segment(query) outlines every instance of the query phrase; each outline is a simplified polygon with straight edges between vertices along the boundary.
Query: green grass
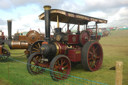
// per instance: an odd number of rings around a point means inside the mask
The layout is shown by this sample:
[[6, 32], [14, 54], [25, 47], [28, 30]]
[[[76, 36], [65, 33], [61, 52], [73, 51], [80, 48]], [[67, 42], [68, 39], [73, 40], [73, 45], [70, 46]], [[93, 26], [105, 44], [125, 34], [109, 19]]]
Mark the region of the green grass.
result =
[[[109, 85], [115, 85], [115, 70], [110, 70], [110, 68], [115, 66], [117, 60], [118, 61], [122, 61], [123, 63], [123, 85], [127, 85], [128, 83], [128, 30], [123, 30], [121, 31], [113, 31], [110, 33], [112, 34], [107, 37], [105, 37], [101, 38], [100, 42], [103, 48], [104, 54], [103, 64], [102, 67], [98, 71], [92, 72], [85, 71], [82, 67], [82, 65], [80, 64], [72, 68], [71, 75], [87, 79], [99, 82], [106, 83]], [[63, 81], [56, 82], [51, 79], [49, 72], [46, 71], [46, 72], [40, 75], [33, 76], [28, 73], [27, 71], [26, 64], [25, 64], [11, 60], [7, 61], [9, 62], [0, 62], [0, 79], [3, 81], [0, 81], [0, 83], [3, 82], [0, 85], [21, 85], [80, 85], [78, 84], [83, 85], [83, 83], [89, 83], [89, 82], [82, 80], [77, 79], [72, 77], [69, 77], [67, 80]], [[26, 57], [23, 52], [25, 50], [11, 50], [11, 53], [21, 53], [20, 55], [18, 54], [16, 55], [12, 54], [13, 57], [10, 57], [24, 62], [28, 62], [27, 61]], [[9, 74], [8, 72], [9, 69]]]

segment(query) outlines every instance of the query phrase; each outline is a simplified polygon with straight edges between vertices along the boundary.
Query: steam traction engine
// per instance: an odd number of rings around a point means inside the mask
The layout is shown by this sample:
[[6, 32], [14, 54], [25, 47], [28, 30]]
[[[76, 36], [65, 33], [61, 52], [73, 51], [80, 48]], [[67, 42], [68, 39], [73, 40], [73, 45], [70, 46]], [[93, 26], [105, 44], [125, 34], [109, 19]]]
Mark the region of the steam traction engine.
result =
[[[0, 61], [4, 61], [5, 60], [10, 56], [10, 52], [4, 47], [4, 43], [6, 43], [9, 47], [11, 49], [26, 49], [25, 52], [25, 53], [27, 56], [28, 58], [30, 54], [36, 51], [37, 52], [41, 51], [39, 49], [41, 45], [42, 41], [43, 43], [44, 36], [43, 34], [39, 34], [37, 31], [33, 30], [29, 31], [26, 35], [19, 35], [18, 33], [12, 37], [11, 33], [12, 31], [11, 32], [12, 26], [12, 21], [10, 20], [7, 21], [8, 25], [8, 38], [6, 41], [3, 33], [4, 32], [0, 32], [1, 33], [0, 40]], [[33, 48], [34, 46], [34, 50]]]
[[[49, 6], [44, 6], [44, 8], [45, 12], [40, 15], [39, 17], [41, 20], [45, 19], [45, 40], [42, 44], [40, 48], [40, 52], [36, 52], [30, 55], [30, 56], [27, 62], [28, 63], [27, 66], [28, 72], [31, 74], [38, 74], [43, 72], [44, 70], [43, 68], [50, 68], [52, 71], [50, 71], [51, 76], [53, 80], [62, 80], [67, 78], [71, 70], [71, 63], [73, 63], [82, 62], [83, 68], [90, 71], [95, 71], [99, 69], [101, 67], [103, 59], [103, 53], [102, 48], [98, 41], [99, 41], [100, 38], [99, 37], [97, 34], [97, 23], [107, 23], [107, 21], [102, 19], [95, 18], [87, 16], [69, 12], [57, 9], [51, 9], [51, 7]], [[92, 35], [91, 30], [90, 32], [88, 28], [87, 30], [87, 23], [91, 21], [95, 21], [96, 23], [96, 35]], [[50, 21], [56, 21], [57, 19], [57, 28], [55, 28], [54, 38], [50, 38]], [[75, 34], [71, 33], [71, 31], [69, 28], [69, 24], [77, 24], [78, 26], [77, 32]], [[59, 22], [67, 23], [67, 32], [62, 32], [62, 28], [59, 28]], [[80, 25], [86, 25], [86, 30], [84, 30], [80, 32]], [[57, 74], [55, 71], [61, 72], [62, 74], [57, 75]], [[44, 67], [42, 68], [39, 67]]]
[[0, 61], [2, 61], [6, 60], [9, 55], [10, 57], [10, 52], [2, 45], [4, 45], [5, 37], [4, 32], [0, 31]]

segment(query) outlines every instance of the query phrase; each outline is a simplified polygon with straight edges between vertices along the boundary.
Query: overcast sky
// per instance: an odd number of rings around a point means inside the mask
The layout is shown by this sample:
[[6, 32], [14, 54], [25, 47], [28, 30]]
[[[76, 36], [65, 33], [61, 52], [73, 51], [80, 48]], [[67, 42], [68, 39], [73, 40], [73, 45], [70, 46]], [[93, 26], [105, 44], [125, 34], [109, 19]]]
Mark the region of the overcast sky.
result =
[[50, 5], [55, 9], [60, 9], [69, 11], [82, 14], [99, 18], [102, 18], [108, 20], [108, 24], [103, 26], [128, 26], [128, 0], [0, 0], [0, 29], [3, 30], [7, 35], [7, 20], [10, 19], [13, 21], [12, 24], [13, 34], [17, 32], [17, 30], [22, 31], [29, 31], [30, 29], [30, 28], [34, 30], [38, 30], [39, 27], [41, 31], [44, 32], [44, 21], [40, 20], [39, 20], [38, 16], [42, 13], [44, 12], [43, 7], [45, 5]]

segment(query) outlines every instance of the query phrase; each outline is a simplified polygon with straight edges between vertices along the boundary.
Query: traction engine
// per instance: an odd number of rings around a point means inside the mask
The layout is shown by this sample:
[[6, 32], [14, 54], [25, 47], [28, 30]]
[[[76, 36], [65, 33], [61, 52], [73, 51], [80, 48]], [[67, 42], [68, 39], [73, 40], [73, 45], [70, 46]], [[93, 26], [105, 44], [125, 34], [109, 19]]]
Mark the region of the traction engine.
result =
[[[40, 52], [34, 52], [33, 55], [32, 53], [28, 59], [27, 64], [28, 62], [27, 66], [28, 72], [31, 74], [38, 74], [44, 72], [44, 68], [50, 68], [50, 74], [53, 80], [63, 80], [67, 78], [70, 73], [71, 69], [71, 64], [73, 63], [77, 63], [81, 62], [83, 66], [84, 69], [91, 71], [95, 71], [99, 69], [101, 67], [103, 59], [103, 53], [102, 48], [99, 42], [98, 42], [100, 38], [96, 33], [95, 37], [94, 34], [93, 36], [90, 30], [84, 30], [80, 32], [80, 25], [86, 24], [86, 28], [89, 21], [96, 21], [96, 30], [97, 28], [97, 23], [105, 22], [106, 23], [107, 21], [102, 19], [94, 18], [86, 16], [73, 13], [57, 9], [51, 9], [51, 7], [49, 6], [44, 6], [44, 8], [45, 12], [40, 15], [39, 18], [41, 19], [45, 19], [45, 38], [44, 43], [43, 41], [40, 48]], [[50, 38], [50, 21], [56, 21], [57, 19], [57, 28], [55, 28], [54, 38]], [[70, 32], [69, 26], [70, 22], [72, 24], [78, 24], [77, 32], [74, 34]], [[59, 27], [59, 21], [62, 22], [67, 23], [67, 32], [62, 32], [62, 28]], [[55, 71], [56, 71], [63, 73], [58, 75]], [[42, 68], [39, 67], [44, 67]], [[60, 21], [59, 19], [60, 17]]]
[[6, 41], [5, 38], [3, 35], [3, 32], [0, 32], [2, 35], [0, 37], [0, 52], [1, 50], [0, 55], [0, 61], [4, 61], [8, 59], [7, 58], [10, 56], [10, 52], [4, 47], [4, 43], [6, 43], [9, 47], [11, 49], [27, 49], [23, 52], [27, 55], [27, 59], [28, 58], [30, 54], [34, 52], [32, 48], [32, 45], [37, 47], [35, 48], [37, 49], [33, 49], [37, 51], [36, 52], [40, 51], [39, 49], [41, 45], [41, 42], [42, 44], [44, 38], [44, 34], [39, 34], [37, 31], [33, 30], [29, 31], [26, 35], [19, 35], [18, 33], [13, 36], [13, 39], [11, 34], [12, 30], [11, 32], [12, 26], [12, 21], [10, 20], [7, 21], [8, 25], [8, 38]]
[[0, 31], [0, 61], [4, 61], [10, 56], [10, 52], [2, 45], [4, 45], [5, 37], [4, 32]]

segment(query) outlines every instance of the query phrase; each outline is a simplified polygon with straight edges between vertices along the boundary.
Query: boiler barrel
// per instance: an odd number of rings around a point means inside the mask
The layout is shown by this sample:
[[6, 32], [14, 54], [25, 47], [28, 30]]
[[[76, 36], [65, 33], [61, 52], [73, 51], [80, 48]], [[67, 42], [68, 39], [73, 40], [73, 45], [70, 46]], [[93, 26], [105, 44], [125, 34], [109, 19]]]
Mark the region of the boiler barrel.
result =
[[10, 41], [9, 44], [10, 49], [27, 49], [28, 47], [28, 43], [23, 41]]

